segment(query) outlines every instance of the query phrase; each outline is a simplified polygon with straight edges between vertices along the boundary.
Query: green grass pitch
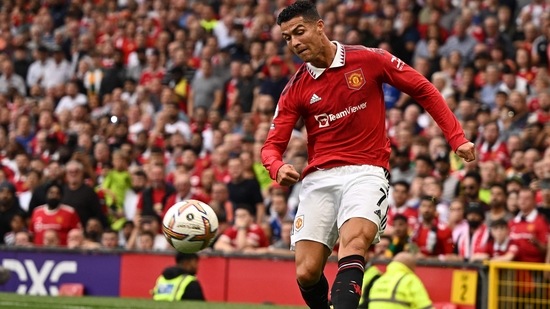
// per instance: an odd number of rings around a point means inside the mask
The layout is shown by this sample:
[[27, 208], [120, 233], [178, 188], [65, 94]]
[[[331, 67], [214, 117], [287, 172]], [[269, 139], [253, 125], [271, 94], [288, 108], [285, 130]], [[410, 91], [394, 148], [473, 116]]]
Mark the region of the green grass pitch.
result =
[[277, 306], [273, 305], [228, 304], [224, 303], [194, 302], [157, 302], [146, 299], [138, 299], [106, 297], [59, 297], [37, 296], [21, 295], [9, 293], [0, 293], [0, 309], [12, 309], [16, 308], [25, 309], [118, 309], [173, 309], [177, 308], [202, 309], [302, 309], [306, 307]]

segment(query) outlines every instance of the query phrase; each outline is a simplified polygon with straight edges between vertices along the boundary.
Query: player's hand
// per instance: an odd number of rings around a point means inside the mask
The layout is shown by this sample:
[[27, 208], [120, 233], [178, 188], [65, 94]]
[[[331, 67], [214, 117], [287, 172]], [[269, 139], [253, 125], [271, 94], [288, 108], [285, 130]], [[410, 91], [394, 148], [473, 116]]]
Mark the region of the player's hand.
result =
[[291, 164], [285, 164], [278, 170], [277, 177], [277, 183], [278, 183], [283, 186], [290, 186], [298, 182], [300, 178], [300, 175]]
[[467, 162], [471, 162], [475, 160], [475, 147], [473, 143], [469, 142], [467, 142], [458, 147], [456, 154]]

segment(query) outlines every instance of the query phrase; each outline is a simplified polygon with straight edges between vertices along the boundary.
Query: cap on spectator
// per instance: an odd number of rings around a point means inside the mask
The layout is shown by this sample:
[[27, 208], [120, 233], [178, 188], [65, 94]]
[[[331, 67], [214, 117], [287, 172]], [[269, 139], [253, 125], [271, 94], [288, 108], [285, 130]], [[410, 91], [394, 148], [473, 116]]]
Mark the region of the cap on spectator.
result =
[[0, 183], [0, 191], [4, 191], [2, 190], [7, 189], [13, 194], [15, 194], [16, 190], [15, 191], [15, 186], [10, 182], [6, 180]]
[[48, 48], [47, 47], [43, 45], [39, 45], [37, 48], [37, 51], [40, 52], [46, 53], [48, 52]]
[[474, 202], [470, 202], [467, 207], [465, 213], [467, 215], [471, 213], [473, 213], [477, 214], [483, 218], [484, 220], [485, 216], [485, 212], [482, 206], [478, 203]]
[[445, 152], [439, 152], [436, 156], [434, 160], [434, 162], [441, 162], [450, 163], [450, 161], [449, 154]]
[[285, 193], [287, 193], [289, 189], [288, 188], [287, 186], [283, 186], [278, 183], [274, 181], [273, 181], [271, 185], [270, 185], [268, 190], [270, 194], [273, 194], [274, 191], [279, 191]]
[[511, 176], [505, 180], [505, 184], [507, 185], [514, 182], [520, 185], [520, 186], [524, 186], [524, 182], [522, 178], [518, 176]]
[[272, 65], [283, 65], [284, 63], [284, 62], [280, 57], [276, 56], [272, 58], [269, 64]]

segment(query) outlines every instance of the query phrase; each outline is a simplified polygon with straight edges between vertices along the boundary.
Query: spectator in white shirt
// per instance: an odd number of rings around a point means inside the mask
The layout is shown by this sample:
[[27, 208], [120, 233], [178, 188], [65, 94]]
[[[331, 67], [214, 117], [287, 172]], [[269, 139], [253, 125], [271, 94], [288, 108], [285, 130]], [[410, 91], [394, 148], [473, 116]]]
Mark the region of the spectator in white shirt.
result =
[[57, 106], [55, 110], [55, 114], [58, 115], [62, 113], [62, 112], [66, 110], [70, 111], [74, 109], [75, 107], [85, 105], [87, 104], [87, 97], [83, 94], [78, 92], [78, 86], [76, 82], [70, 81], [66, 86], [66, 96], [62, 97]]
[[12, 95], [13, 90], [17, 91], [21, 96], [26, 96], [26, 88], [24, 79], [20, 75], [15, 74], [12, 61], [7, 59], [2, 62], [2, 74], [0, 77], [0, 93], [5, 94]]
[[131, 189], [126, 190], [125, 197], [123, 204], [124, 212], [125, 216], [128, 220], [132, 220], [135, 218], [138, 201], [140, 197], [141, 193], [145, 187], [147, 183], [147, 177], [145, 172], [141, 170], [137, 170], [131, 174]]
[[167, 121], [164, 128], [166, 134], [171, 134], [180, 133], [189, 141], [191, 138], [191, 129], [188, 123], [185, 122], [180, 119], [178, 103], [171, 102], [164, 105], [163, 109], [167, 116]]
[[53, 59], [48, 62], [42, 83], [42, 86], [49, 89], [63, 85], [70, 80], [71, 76], [71, 67], [69, 62], [65, 58], [63, 51], [60, 46], [53, 46], [52, 49], [53, 55]]
[[27, 80], [26, 80], [28, 88], [32, 88], [36, 86], [41, 86], [44, 80], [44, 74], [45, 74], [49, 58], [48, 57], [48, 50], [45, 46], [41, 45], [34, 51], [33, 56], [35, 60], [31, 65], [27, 74]]

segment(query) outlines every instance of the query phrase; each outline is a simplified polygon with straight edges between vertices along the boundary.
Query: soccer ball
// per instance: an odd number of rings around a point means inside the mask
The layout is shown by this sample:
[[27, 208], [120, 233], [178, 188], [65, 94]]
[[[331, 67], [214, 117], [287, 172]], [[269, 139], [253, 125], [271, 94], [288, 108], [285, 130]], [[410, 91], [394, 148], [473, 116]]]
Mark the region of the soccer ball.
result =
[[171, 206], [166, 213], [163, 219], [162, 230], [168, 242], [178, 251], [185, 253], [194, 253], [206, 248], [211, 244], [217, 234], [218, 226], [218, 219], [213, 209], [207, 204], [197, 200], [186, 200], [177, 203]]

